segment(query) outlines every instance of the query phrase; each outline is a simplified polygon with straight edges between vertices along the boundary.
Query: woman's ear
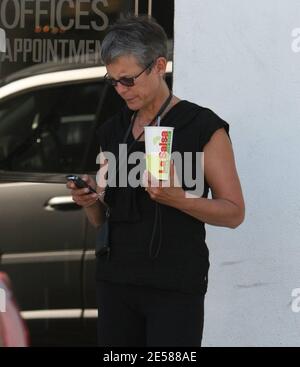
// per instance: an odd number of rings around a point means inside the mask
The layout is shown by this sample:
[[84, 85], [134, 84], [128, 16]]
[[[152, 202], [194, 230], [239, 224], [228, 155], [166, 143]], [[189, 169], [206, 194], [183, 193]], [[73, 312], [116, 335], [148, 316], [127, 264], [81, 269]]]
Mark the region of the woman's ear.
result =
[[159, 74], [163, 77], [165, 75], [167, 66], [167, 60], [163, 57], [159, 57], [157, 60], [156, 65], [156, 69], [158, 73]]

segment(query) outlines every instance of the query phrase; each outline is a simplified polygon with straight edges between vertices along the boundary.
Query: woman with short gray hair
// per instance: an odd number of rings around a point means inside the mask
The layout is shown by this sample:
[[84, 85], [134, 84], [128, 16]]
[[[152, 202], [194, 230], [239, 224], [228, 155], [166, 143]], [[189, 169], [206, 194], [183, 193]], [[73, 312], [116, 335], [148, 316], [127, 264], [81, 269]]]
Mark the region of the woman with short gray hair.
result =
[[[163, 29], [150, 17], [131, 17], [119, 21], [110, 28], [102, 44], [102, 58], [107, 70], [106, 80], [126, 102], [126, 107], [98, 129], [99, 143], [103, 151], [119, 156], [120, 144], [127, 144], [127, 155], [137, 151], [145, 154], [144, 127], [159, 125], [174, 128], [172, 152], [179, 152], [182, 156], [187, 152], [191, 153], [190, 165], [195, 173], [199, 162], [195, 158], [199, 152], [204, 152], [205, 156], [203, 195], [191, 197], [185, 193], [192, 188], [183, 183], [174, 186], [175, 168], [171, 163], [169, 187], [152, 185], [151, 176], [146, 184], [132, 187], [128, 181], [126, 187], [109, 185], [105, 188], [100, 182], [96, 183], [90, 176], [84, 176], [85, 181], [99, 193], [87, 193], [85, 189], [78, 189], [71, 183], [66, 184], [72, 191], [74, 201], [83, 207], [89, 220], [99, 231], [99, 240], [106, 234], [97, 251], [97, 289], [99, 313], [98, 322], [99, 345], [108, 347], [121, 346], [133, 347], [142, 346], [183, 346], [197, 347], [201, 345], [204, 315], [204, 300], [207, 289], [209, 262], [208, 250], [205, 240], [205, 223], [217, 226], [235, 228], [243, 222], [245, 207], [241, 188], [235, 165], [234, 156], [229, 136], [229, 125], [209, 109], [180, 99], [172, 94], [165, 80], [167, 64], [167, 38]], [[127, 172], [138, 166], [127, 161], [119, 164], [116, 175], [122, 164], [127, 165]], [[104, 217], [108, 205], [110, 209], [110, 216]], [[213, 198], [208, 199], [209, 188]]]
[[145, 67], [154, 60], [158, 59], [160, 57], [167, 59], [168, 55], [168, 40], [166, 35], [162, 28], [155, 22], [147, 17], [134, 18], [126, 19], [126, 22], [119, 22], [114, 25], [106, 36], [102, 43], [101, 50], [101, 57], [105, 65], [109, 65], [120, 56], [133, 55], [141, 67]]

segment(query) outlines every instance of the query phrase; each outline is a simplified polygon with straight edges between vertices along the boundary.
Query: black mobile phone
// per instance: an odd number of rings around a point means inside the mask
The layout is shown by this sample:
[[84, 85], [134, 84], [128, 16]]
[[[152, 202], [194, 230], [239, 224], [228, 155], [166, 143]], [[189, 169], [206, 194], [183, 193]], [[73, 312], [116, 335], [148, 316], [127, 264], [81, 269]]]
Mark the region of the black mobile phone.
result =
[[83, 180], [78, 176], [74, 175], [68, 175], [66, 177], [68, 181], [72, 181], [77, 187], [78, 188], [89, 188], [90, 192], [96, 193], [97, 195], [97, 191], [95, 190]]

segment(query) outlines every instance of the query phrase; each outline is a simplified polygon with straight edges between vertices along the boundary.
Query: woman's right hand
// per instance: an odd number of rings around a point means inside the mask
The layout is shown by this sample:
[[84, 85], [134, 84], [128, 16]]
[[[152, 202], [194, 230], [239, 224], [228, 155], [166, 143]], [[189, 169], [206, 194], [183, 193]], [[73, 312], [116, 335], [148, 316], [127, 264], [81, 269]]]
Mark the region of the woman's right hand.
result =
[[[77, 187], [72, 181], [68, 181], [66, 185], [69, 190], [70, 188], [73, 201], [78, 205], [84, 207], [82, 208], [87, 208], [96, 204], [100, 196], [94, 193], [89, 193], [89, 189], [87, 188], [81, 188], [83, 189], [77, 188]], [[97, 186], [95, 181], [90, 176], [86, 175], [85, 174], [82, 178], [86, 183], [94, 189], [95, 189], [95, 191]]]

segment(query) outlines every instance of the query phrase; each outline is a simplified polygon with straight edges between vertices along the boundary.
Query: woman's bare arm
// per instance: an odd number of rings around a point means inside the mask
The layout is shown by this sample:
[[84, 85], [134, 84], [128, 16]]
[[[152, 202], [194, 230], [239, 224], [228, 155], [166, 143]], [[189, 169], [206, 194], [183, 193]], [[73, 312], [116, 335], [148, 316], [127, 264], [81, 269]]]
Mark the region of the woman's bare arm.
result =
[[[173, 187], [166, 188], [162, 187], [156, 188], [150, 186], [147, 190], [152, 199], [157, 201], [163, 204], [171, 206], [188, 214], [203, 222], [213, 225], [226, 227], [235, 228], [243, 222], [245, 214], [245, 206], [241, 187], [235, 164], [234, 155], [231, 143], [224, 129], [219, 129], [213, 135], [208, 143], [204, 146], [204, 173], [206, 180], [210, 187], [212, 192], [212, 199], [202, 198], [187, 198], [183, 188]], [[175, 175], [173, 165], [171, 171], [171, 176]]]

